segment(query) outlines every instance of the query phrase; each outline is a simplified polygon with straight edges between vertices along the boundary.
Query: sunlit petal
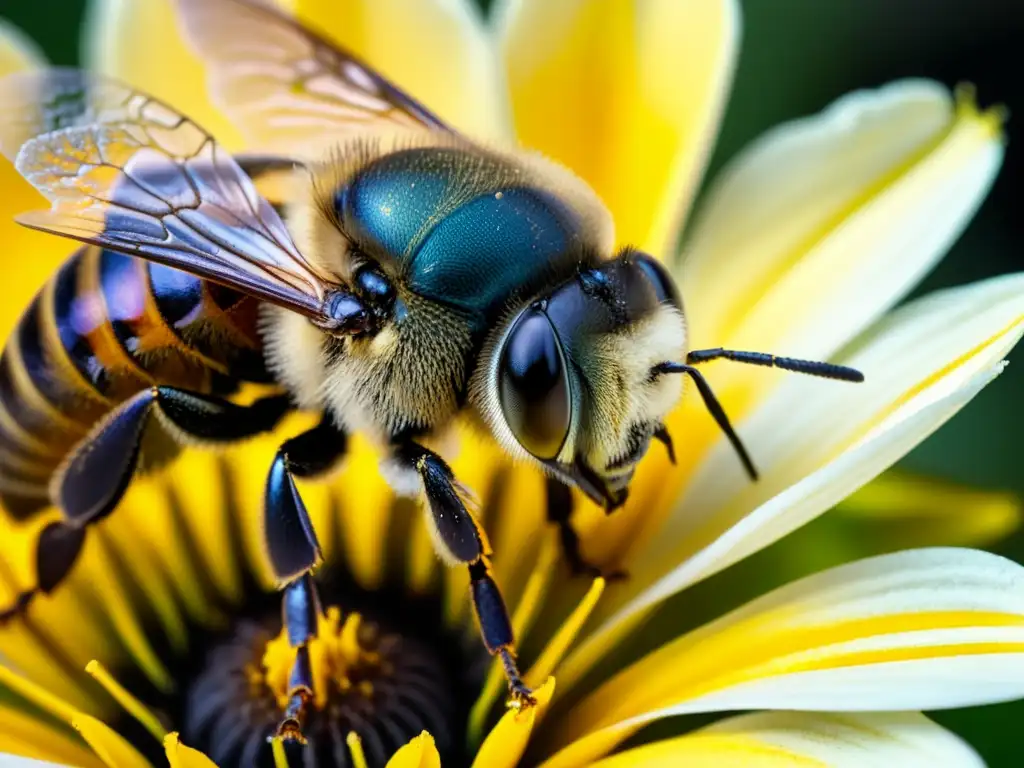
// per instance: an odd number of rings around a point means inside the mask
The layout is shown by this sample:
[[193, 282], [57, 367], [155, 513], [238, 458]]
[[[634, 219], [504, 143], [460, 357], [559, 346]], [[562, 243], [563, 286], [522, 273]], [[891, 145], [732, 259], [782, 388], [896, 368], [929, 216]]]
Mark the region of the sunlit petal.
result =
[[406, 92], [422, 102], [451, 124], [471, 134], [487, 137], [503, 136], [508, 134], [506, 91], [498, 60], [475, 4], [465, 0], [280, 0], [299, 17], [366, 61]]
[[108, 768], [150, 768], [149, 762], [121, 735], [99, 720], [86, 715], [77, 715], [72, 723], [84, 739], [96, 753]]
[[[957, 102], [944, 87], [930, 81], [910, 80], [847, 95], [818, 115], [779, 126], [760, 138], [719, 176], [694, 224], [681, 270], [681, 284], [688, 313], [693, 348], [722, 346], [818, 359], [826, 358], [900, 299], [945, 254], [984, 198], [1003, 159], [1003, 138], [997, 113], [980, 113], [966, 94]], [[754, 387], [750, 377], [734, 366], [717, 374], [716, 389], [721, 397], [739, 379]]]
[[515, 128], [522, 143], [566, 164], [594, 187], [613, 213], [620, 241], [641, 246], [660, 256], [669, 253], [704, 166], [730, 83], [739, 35], [739, 7], [733, 0], [651, 0], [639, 3], [628, 0], [600, 3], [575, 0], [554, 3], [543, 0], [504, 0], [495, 10], [504, 60], [509, 80]]
[[59, 764], [91, 767], [100, 765], [99, 760], [70, 727], [63, 728], [50, 721], [5, 705], [0, 707], [0, 766], [7, 766], [8, 753], [38, 760], [48, 760]]
[[682, 765], [692, 768], [793, 768], [802, 767], [861, 768], [866, 765], [898, 765], [907, 768], [983, 768], [984, 763], [974, 751], [960, 739], [919, 713], [869, 713], [817, 714], [786, 712], [768, 712], [730, 718], [682, 737], [650, 744], [598, 761], [592, 768], [671, 768]]
[[[577, 760], [596, 757], [645, 723], [671, 714], [748, 709], [838, 710], [857, 711], [946, 708], [1009, 700], [1024, 695], [1024, 568], [1010, 561], [976, 550], [926, 549], [886, 555], [835, 568], [781, 588], [708, 625], [669, 644], [619, 673], [572, 710], [563, 740], [578, 739], [572, 748]], [[556, 756], [551, 765], [563, 765]]]

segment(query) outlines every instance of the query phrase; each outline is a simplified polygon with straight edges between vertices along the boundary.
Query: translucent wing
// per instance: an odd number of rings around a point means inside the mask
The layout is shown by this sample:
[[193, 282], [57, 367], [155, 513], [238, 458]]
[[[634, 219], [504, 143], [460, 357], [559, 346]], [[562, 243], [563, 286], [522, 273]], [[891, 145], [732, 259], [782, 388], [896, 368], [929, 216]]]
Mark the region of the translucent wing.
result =
[[0, 81], [0, 150], [51, 203], [50, 210], [31, 212], [18, 218], [25, 225], [169, 265], [224, 284], [329, 324], [325, 303], [333, 283], [318, 274], [296, 249], [281, 218], [258, 192], [234, 159], [199, 127], [164, 104], [120, 84], [68, 68], [13, 75]]
[[415, 128], [448, 129], [437, 117], [354, 57], [257, 0], [176, 0], [185, 35], [207, 67], [209, 83], [215, 99], [253, 144], [252, 149], [317, 160], [345, 134]]

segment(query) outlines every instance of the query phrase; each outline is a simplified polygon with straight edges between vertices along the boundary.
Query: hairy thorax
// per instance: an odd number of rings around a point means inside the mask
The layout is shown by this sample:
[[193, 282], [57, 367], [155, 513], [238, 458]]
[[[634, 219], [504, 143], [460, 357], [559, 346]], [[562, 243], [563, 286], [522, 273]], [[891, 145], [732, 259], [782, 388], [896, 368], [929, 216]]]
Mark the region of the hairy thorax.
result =
[[303, 409], [328, 411], [347, 432], [361, 432], [383, 445], [399, 434], [431, 434], [449, 425], [461, 407], [466, 387], [465, 361], [472, 345], [468, 331], [450, 309], [416, 296], [407, 296], [409, 308], [373, 334], [353, 339], [334, 339], [294, 313], [272, 307], [265, 309], [263, 332], [269, 366]]

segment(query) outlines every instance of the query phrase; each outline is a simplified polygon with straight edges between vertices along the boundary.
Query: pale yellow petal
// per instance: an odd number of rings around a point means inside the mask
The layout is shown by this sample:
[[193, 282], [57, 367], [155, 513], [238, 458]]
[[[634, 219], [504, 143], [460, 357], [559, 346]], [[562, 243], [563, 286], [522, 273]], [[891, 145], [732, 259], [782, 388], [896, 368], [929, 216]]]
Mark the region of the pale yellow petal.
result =
[[401, 748], [391, 757], [387, 764], [387, 768], [441, 768], [440, 756], [436, 748], [434, 739], [428, 732], [424, 731]]
[[568, 687], [609, 647], [617, 624], [632, 619], [664, 598], [761, 549], [819, 515], [882, 472], [952, 416], [1002, 370], [1002, 360], [1024, 331], [1024, 276], [1009, 276], [935, 294], [909, 305], [879, 323], [849, 355], [848, 362], [865, 371], [866, 382], [855, 385], [791, 376], [738, 430], [763, 475], [758, 483], [750, 483], [730, 447], [718, 443], [704, 460], [681, 500], [660, 502], [670, 505], [671, 515], [644, 552], [631, 565], [631, 578], [618, 594], [619, 603], [604, 604], [615, 612], [569, 658], [558, 674], [563, 687]]
[[966, 743], [919, 713], [911, 712], [896, 713], [818, 714], [787, 712], [768, 712], [733, 717], [684, 736], [635, 748], [594, 763], [592, 768], [671, 768], [682, 765], [692, 768], [862, 768], [866, 766], [900, 765], [904, 768], [983, 768], [984, 762]]
[[213, 135], [222, 145], [237, 151], [244, 146], [240, 133], [213, 104], [206, 88], [204, 68], [183, 39], [177, 18], [174, 0], [95, 0], [89, 4], [83, 42], [83, 59], [90, 68], [136, 87], [166, 102], [189, 117]]
[[485, 137], [500, 137], [508, 134], [506, 91], [497, 56], [488, 38], [476, 4], [465, 0], [282, 0], [282, 4], [330, 39], [360, 57], [404, 91], [423, 103], [451, 125], [469, 134]]
[[987, 490], [891, 469], [838, 504], [836, 513], [857, 524], [863, 533], [893, 549], [937, 545], [985, 546], [1002, 539], [1020, 527], [1024, 510], [1021, 499], [1013, 493]]
[[11, 754], [4, 752], [0, 752], [0, 765], [4, 768], [69, 768], [69, 766], [79, 766], [79, 764], [71, 764], [43, 761], [27, 757], [22, 757], [15, 753]]
[[[740, 154], [715, 182], [689, 236], [679, 278], [689, 321], [691, 348], [718, 347], [755, 350], [823, 360], [892, 306], [945, 254], [983, 200], [1003, 160], [1003, 138], [997, 114], [979, 112], [966, 96], [958, 103], [943, 86], [929, 81], [912, 80], [847, 95], [818, 115], [776, 127]], [[733, 401], [731, 414], [752, 394], [731, 393], [733, 387], [764, 391], [765, 379], [753, 379], [738, 366], [725, 364], [714, 367], [716, 393]]]
[[739, 7], [733, 0], [652, 0], [638, 4], [630, 0], [590, 1], [505, 0], [495, 10], [512, 101], [514, 125], [521, 142], [564, 163], [592, 185], [613, 212], [620, 241], [637, 245], [661, 256], [668, 255], [701, 174], [729, 88], [739, 35]]
[[549, 678], [544, 684], [534, 692], [537, 701], [536, 705], [524, 711], [512, 708], [507, 711], [487, 736], [477, 752], [472, 768], [513, 768], [517, 765], [526, 748], [535, 725], [544, 715], [554, 693], [555, 682], [554, 678]]
[[73, 719], [72, 723], [75, 728], [108, 768], [150, 768], [149, 762], [125, 739], [102, 722], [85, 714], [80, 714]]
[[181, 744], [177, 733], [170, 733], [163, 739], [164, 747], [170, 768], [216, 768], [215, 763], [199, 751]]
[[571, 746], [574, 761], [552, 760], [551, 766], [574, 765], [597, 756], [653, 719], [684, 713], [756, 709], [873, 711], [949, 708], [1004, 701], [1024, 696], [1024, 567], [986, 552], [962, 549], [922, 549], [872, 558], [826, 571], [781, 588], [661, 648], [619, 673], [572, 709], [559, 733], [560, 742]]

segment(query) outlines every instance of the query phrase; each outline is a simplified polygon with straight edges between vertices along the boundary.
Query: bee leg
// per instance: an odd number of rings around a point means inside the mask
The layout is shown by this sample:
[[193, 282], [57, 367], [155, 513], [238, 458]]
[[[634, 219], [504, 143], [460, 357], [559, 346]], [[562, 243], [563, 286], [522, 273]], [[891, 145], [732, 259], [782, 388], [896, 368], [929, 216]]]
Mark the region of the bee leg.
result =
[[39, 535], [35, 555], [36, 587], [19, 595], [12, 607], [0, 611], [0, 623], [22, 612], [37, 594], [51, 592], [64, 580], [77, 560], [83, 546], [87, 527], [107, 517], [117, 506], [125, 492], [137, 467], [143, 435], [154, 411], [188, 438], [211, 441], [233, 441], [272, 429], [291, 406], [284, 396], [265, 397], [249, 406], [240, 406], [221, 399], [170, 387], [158, 386], [139, 393], [116, 408], [74, 449], [54, 479], [51, 488], [51, 500], [63, 513], [64, 519], [48, 524]]
[[556, 478], [547, 476], [545, 484], [547, 520], [558, 527], [562, 552], [573, 575], [583, 575], [593, 577], [602, 577], [607, 581], [618, 581], [627, 578], [625, 571], [616, 571], [606, 574], [598, 567], [586, 561], [581, 552], [579, 537], [571, 521], [573, 509], [573, 501], [571, 488]]
[[491, 572], [490, 558], [492, 554], [484, 532], [462, 500], [451, 468], [434, 452], [408, 441], [398, 447], [395, 457], [402, 464], [417, 471], [420, 477], [427, 499], [431, 522], [436, 533], [435, 540], [440, 554], [447, 562], [465, 564], [469, 569], [473, 605], [484, 644], [490, 654], [501, 659], [513, 703], [517, 706], [529, 706], [536, 703], [532, 693], [521, 678], [516, 662], [515, 639], [505, 602]]
[[314, 696], [312, 672], [309, 657], [309, 642], [316, 636], [322, 611], [311, 573], [322, 557], [320, 546], [306, 509], [294, 481], [295, 477], [314, 477], [332, 468], [344, 454], [347, 447], [347, 436], [325, 418], [315, 427], [287, 441], [278, 449], [267, 477], [264, 510], [264, 533], [267, 550], [275, 578], [283, 585], [282, 615], [290, 646], [296, 649], [296, 657], [289, 676], [289, 701], [277, 734], [288, 741], [305, 743], [302, 730], [308, 707]]

